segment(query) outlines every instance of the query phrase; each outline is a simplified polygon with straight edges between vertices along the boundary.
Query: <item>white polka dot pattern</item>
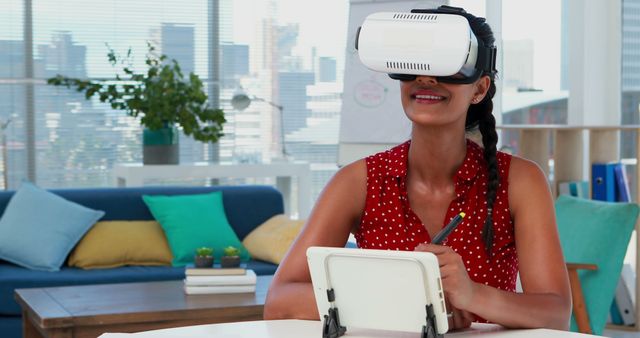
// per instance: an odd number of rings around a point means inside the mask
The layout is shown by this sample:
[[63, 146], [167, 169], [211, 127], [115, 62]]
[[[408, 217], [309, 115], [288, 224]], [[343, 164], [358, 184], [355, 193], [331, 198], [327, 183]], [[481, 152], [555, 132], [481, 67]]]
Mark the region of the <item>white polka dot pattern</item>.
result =
[[[488, 171], [481, 147], [467, 139], [467, 151], [465, 159], [454, 177], [456, 197], [450, 204], [442, 227], [460, 211], [467, 214], [464, 220], [448, 237], [443, 244], [452, 248], [461, 256], [471, 279], [476, 282], [492, 286], [504, 290], [515, 291], [516, 278], [518, 267], [513, 225], [508, 202], [508, 172], [511, 156], [498, 151], [497, 158], [500, 181], [493, 210], [494, 232], [494, 240], [492, 249], [493, 257], [489, 259], [482, 240], [482, 229], [487, 215], [486, 194]], [[429, 243], [431, 239], [424, 225], [410, 207], [406, 190], [407, 158], [410, 140], [391, 149], [366, 158], [367, 170], [367, 195], [365, 209], [358, 231], [355, 235], [359, 247], [373, 249], [402, 250], [413, 250], [419, 243]]]

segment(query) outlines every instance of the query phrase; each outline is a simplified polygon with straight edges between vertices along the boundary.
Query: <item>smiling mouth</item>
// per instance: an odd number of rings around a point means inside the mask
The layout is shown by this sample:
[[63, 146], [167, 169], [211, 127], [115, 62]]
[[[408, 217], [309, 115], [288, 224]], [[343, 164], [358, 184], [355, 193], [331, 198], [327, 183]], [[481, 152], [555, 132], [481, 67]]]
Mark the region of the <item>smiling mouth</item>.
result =
[[419, 102], [436, 102], [441, 101], [445, 99], [443, 96], [433, 95], [412, 95], [412, 98]]

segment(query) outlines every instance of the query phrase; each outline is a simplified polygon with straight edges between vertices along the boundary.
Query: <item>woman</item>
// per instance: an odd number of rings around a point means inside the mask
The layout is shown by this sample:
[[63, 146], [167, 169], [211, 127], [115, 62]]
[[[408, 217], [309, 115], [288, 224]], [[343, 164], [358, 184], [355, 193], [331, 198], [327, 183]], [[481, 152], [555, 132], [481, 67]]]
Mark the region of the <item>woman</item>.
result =
[[[405, 114], [412, 122], [411, 140], [394, 148], [347, 165], [337, 172], [321, 194], [306, 225], [280, 266], [272, 282], [265, 306], [265, 319], [288, 318], [319, 319], [305, 255], [308, 246], [344, 246], [350, 233], [354, 234], [360, 248], [427, 251], [436, 254], [439, 261], [451, 329], [468, 327], [473, 320], [494, 322], [510, 328], [540, 328], [567, 329], [571, 311], [570, 289], [557, 233], [552, 199], [545, 175], [533, 162], [496, 151], [497, 137], [492, 100], [496, 90], [494, 82], [495, 72], [486, 70], [474, 83], [455, 84], [445, 78], [429, 76], [400, 76], [401, 98]], [[477, 38], [487, 46], [495, 44], [493, 34], [485, 20], [463, 12]], [[463, 210], [467, 215], [462, 224], [440, 245], [430, 244], [432, 238], [455, 215]], [[482, 136], [482, 147], [466, 139], [466, 131], [478, 126]], [[523, 293], [515, 293], [516, 275], [519, 271]]]

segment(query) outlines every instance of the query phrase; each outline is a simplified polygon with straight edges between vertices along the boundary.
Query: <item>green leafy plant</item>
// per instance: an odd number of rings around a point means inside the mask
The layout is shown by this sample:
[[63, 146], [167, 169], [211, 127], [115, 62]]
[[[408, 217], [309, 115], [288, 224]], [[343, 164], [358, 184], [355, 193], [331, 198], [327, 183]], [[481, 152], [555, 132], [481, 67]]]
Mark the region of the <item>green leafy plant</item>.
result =
[[108, 102], [113, 109], [123, 110], [132, 117], [140, 117], [140, 124], [151, 130], [155, 130], [175, 125], [181, 126], [184, 134], [204, 142], [217, 142], [222, 135], [222, 127], [225, 122], [224, 113], [221, 109], [209, 107], [207, 101], [208, 97], [203, 89], [203, 83], [197, 75], [190, 73], [186, 79], [177, 61], [173, 59], [168, 63], [166, 54], [157, 55], [155, 48], [152, 44], [148, 43], [148, 51], [145, 62], [147, 66], [147, 73], [137, 73], [132, 70], [133, 59], [129, 48], [125, 57], [117, 55], [115, 51], [108, 46], [109, 51], [107, 55], [109, 63], [114, 67], [121, 66], [121, 71], [125, 74], [123, 79], [116, 71], [115, 80], [92, 80], [71, 78], [60, 75], [47, 80], [48, 85], [73, 87], [79, 92], [84, 92], [86, 100], [97, 94], [101, 102]]
[[199, 256], [205, 257], [210, 256], [212, 256], [213, 252], [213, 248], [207, 247], [201, 247], [196, 249], [196, 255]]
[[240, 250], [237, 248], [233, 246], [229, 246], [223, 249], [225, 257], [226, 256], [237, 256], [240, 254]]

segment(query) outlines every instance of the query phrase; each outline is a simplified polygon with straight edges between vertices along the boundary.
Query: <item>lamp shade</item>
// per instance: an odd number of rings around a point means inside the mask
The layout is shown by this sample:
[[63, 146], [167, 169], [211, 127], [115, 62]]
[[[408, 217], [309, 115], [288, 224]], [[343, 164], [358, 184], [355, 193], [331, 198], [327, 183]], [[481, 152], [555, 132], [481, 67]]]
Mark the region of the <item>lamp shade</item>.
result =
[[251, 101], [251, 99], [247, 94], [243, 93], [237, 93], [232, 97], [231, 102], [232, 107], [237, 110], [241, 111], [245, 109], [250, 105]]

